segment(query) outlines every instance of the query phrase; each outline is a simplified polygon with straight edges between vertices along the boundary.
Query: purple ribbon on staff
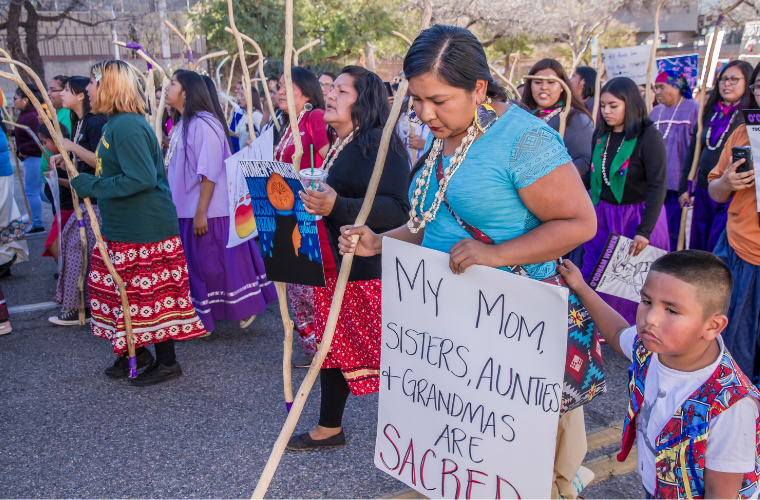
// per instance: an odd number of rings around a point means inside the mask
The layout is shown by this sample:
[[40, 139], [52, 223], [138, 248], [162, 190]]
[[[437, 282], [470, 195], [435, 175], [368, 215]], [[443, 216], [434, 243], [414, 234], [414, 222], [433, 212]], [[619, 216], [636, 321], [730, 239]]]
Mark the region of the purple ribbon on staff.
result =
[[[131, 43], [126, 43], [125, 46], [130, 49], [137, 50], [141, 50], [147, 54], [148, 54], [146, 50], [139, 44], [138, 43], [130, 42]], [[149, 70], [153, 69], [151, 63], [146, 61], [147, 65], [147, 69]]]
[[194, 59], [193, 60], [193, 55], [192, 50], [188, 49], [187, 52], [187, 56], [188, 62], [192, 63]]

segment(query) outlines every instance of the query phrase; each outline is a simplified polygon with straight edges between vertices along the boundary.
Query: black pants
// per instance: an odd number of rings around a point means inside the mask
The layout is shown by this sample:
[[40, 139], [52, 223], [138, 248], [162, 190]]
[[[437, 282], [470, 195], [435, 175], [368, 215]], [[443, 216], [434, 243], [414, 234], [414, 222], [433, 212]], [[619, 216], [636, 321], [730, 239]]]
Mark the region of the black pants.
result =
[[[155, 359], [160, 363], [166, 366], [173, 366], [176, 361], [175, 344], [174, 339], [168, 339], [162, 342], [154, 344], [156, 354]], [[136, 356], [139, 356], [147, 347], [141, 347], [136, 350]]]
[[342, 418], [347, 400], [350, 390], [348, 385], [339, 368], [320, 369], [321, 397], [320, 414], [319, 425], [327, 428], [335, 428], [342, 427]]

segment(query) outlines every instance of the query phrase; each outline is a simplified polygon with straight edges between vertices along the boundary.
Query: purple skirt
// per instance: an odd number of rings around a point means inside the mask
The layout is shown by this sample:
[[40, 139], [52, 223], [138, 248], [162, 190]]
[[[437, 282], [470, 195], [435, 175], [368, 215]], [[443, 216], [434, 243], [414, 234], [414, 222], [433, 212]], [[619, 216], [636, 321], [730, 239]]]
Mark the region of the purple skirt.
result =
[[193, 218], [179, 218], [180, 237], [182, 241], [187, 262], [192, 302], [208, 333], [214, 330], [214, 320], [231, 320], [238, 321], [260, 313], [266, 310], [267, 304], [278, 300], [273, 283], [267, 280], [263, 261], [255, 242], [251, 240], [232, 248], [226, 248], [229, 235], [229, 217], [208, 218], [208, 233], [200, 237], [193, 236]]
[[682, 210], [678, 201], [678, 191], [668, 190], [664, 204], [666, 214], [671, 250], [676, 250], [680, 231], [681, 218]]
[[[597, 218], [598, 228], [595, 237], [584, 245], [585, 252], [582, 269], [582, 274], [587, 281], [593, 271], [610, 234], [613, 233], [633, 239], [637, 228], [640, 223], [644, 209], [645, 203], [630, 205], [613, 205], [600, 200], [595, 208]], [[638, 303], [603, 293], [599, 293], [600, 297], [624, 317], [629, 324], [634, 325], [636, 320], [636, 314]], [[670, 251], [670, 242], [665, 210], [662, 210], [649, 239], [649, 244], [661, 249]]]
[[722, 203], [718, 203], [711, 198], [707, 189], [697, 186], [694, 193], [694, 205], [692, 217], [691, 236], [689, 248], [713, 252], [720, 238], [726, 227], [727, 217], [727, 213], [730, 202]]

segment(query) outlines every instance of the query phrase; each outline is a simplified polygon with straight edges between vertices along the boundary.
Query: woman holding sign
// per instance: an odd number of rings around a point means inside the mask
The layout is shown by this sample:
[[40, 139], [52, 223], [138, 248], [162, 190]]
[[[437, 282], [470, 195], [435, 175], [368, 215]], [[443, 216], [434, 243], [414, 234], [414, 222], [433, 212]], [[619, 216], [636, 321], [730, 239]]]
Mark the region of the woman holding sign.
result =
[[[609, 81], [602, 89], [600, 99], [602, 119], [597, 126], [594, 136], [593, 162], [591, 169], [583, 178], [596, 210], [598, 224], [597, 235], [584, 245], [585, 249], [582, 272], [587, 280], [592, 273], [611, 233], [633, 239], [632, 254], [637, 255], [649, 244], [665, 250], [670, 250], [667, 221], [663, 207], [666, 194], [667, 170], [667, 155], [663, 138], [648, 117], [645, 103], [641, 98], [635, 83], [627, 77], [618, 77]], [[601, 293], [602, 298], [615, 308], [629, 322], [634, 323], [638, 303]]]
[[[323, 216], [330, 251], [322, 253], [327, 287], [313, 287], [316, 340], [321, 341], [332, 300], [340, 261], [338, 242], [341, 227], [354, 221], [362, 206], [375, 164], [383, 128], [390, 114], [386, 90], [382, 81], [376, 74], [357, 66], [347, 66], [337, 78], [327, 98], [325, 120], [337, 138], [327, 154], [324, 168], [328, 173], [326, 191], [305, 190], [300, 196], [308, 213]], [[320, 374], [322, 394], [319, 424], [315, 429], [291, 438], [287, 449], [300, 450], [345, 444], [342, 426], [343, 411], [349, 394], [364, 395], [379, 391], [381, 320], [381, 286], [382, 266], [381, 255], [357, 258], [353, 264], [334, 338]], [[405, 148], [399, 137], [394, 133], [376, 197], [366, 223], [376, 232], [384, 232], [405, 223], [408, 217], [409, 162]]]
[[[726, 345], [743, 371], [752, 377], [753, 383], [758, 384], [760, 380], [760, 369], [758, 347], [760, 339], [760, 260], [760, 223], [758, 216], [754, 166], [746, 164], [745, 160], [733, 161], [732, 147], [750, 147], [750, 141], [746, 125], [742, 123], [728, 139], [716, 167], [709, 175], [709, 194], [716, 202], [728, 204], [726, 230], [719, 238], [715, 252], [730, 268], [734, 279], [733, 292], [728, 314], [729, 324], [722, 334]], [[748, 108], [757, 111], [756, 117], [760, 118], [760, 64], [751, 75], [750, 86], [752, 94]]]
[[[483, 47], [472, 33], [460, 27], [436, 25], [422, 32], [416, 39], [406, 55], [403, 67], [418, 116], [431, 129], [427, 151], [414, 168], [410, 190], [411, 218], [404, 226], [379, 234], [367, 227], [343, 227], [339, 245], [341, 253], [355, 252], [357, 256], [370, 257], [381, 254], [383, 237], [389, 237], [448, 253], [452, 272], [459, 275], [475, 263], [522, 274], [540, 281], [556, 275], [555, 259], [593, 237], [596, 227], [594, 211], [575, 167], [557, 132], [519, 107], [508, 103], [505, 90], [493, 82]], [[586, 447], [583, 413], [581, 409], [565, 413], [560, 422], [553, 494], [573, 498], [578, 494], [572, 482], [585, 455]], [[359, 243], [353, 244], [352, 235], [359, 235]], [[591, 334], [592, 345], [597, 338]]]
[[173, 120], [177, 125], [172, 134], [169, 148], [165, 161], [168, 165], [168, 178], [179, 221], [180, 234], [186, 255], [193, 304], [207, 332], [215, 331], [214, 320], [224, 319], [238, 321], [242, 329], [248, 327], [259, 313], [265, 311], [267, 303], [277, 300], [274, 285], [267, 281], [262, 258], [254, 241], [250, 240], [232, 248], [227, 248], [229, 237], [229, 203], [227, 189], [228, 182], [224, 162], [231, 154], [227, 132], [216, 116], [214, 103], [202, 76], [192, 71], [178, 70], [174, 74], [166, 92], [166, 103], [175, 110]]
[[[703, 115], [703, 131], [701, 137], [696, 138], [696, 130], [692, 135], [691, 146], [683, 161], [679, 187], [679, 202], [681, 206], [693, 204], [694, 209], [692, 219], [690, 243], [689, 248], [703, 250], [712, 252], [725, 228], [727, 215], [728, 204], [715, 201], [708, 194], [708, 175], [717, 164], [728, 139], [742, 122], [741, 110], [746, 108], [749, 103], [751, 95], [749, 84], [752, 72], [751, 64], [736, 60], [726, 64], [717, 77], [718, 92], [714, 90], [705, 104]], [[693, 198], [689, 195], [688, 178], [693, 162], [697, 140], [701, 141], [702, 146], [695, 181], [697, 185], [692, 188]]]

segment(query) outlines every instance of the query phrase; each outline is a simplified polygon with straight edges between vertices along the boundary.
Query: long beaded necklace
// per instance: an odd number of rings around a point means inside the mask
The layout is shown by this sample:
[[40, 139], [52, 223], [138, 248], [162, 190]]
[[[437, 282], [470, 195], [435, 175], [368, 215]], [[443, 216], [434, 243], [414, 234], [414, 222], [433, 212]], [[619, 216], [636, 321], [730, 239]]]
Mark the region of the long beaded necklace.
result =
[[[710, 145], [710, 141], [712, 129], [708, 127], [705, 143], [707, 149], [713, 151], [719, 148], [723, 141], [725, 136], [731, 128], [734, 118], [738, 114], [739, 109], [737, 108], [732, 115], [728, 125], [724, 131], [719, 138], [718, 143], [713, 146]], [[717, 115], [718, 111], [714, 113], [713, 118]]]
[[553, 117], [557, 115], [563, 111], [564, 107], [559, 107], [550, 113], [546, 115], [541, 117], [543, 121], [548, 123]]
[[[75, 132], [73, 143], [78, 145], [78, 143], [81, 138], [81, 129], [84, 121], [84, 117], [78, 121], [76, 132]], [[72, 152], [72, 161], [74, 168], [78, 170], [77, 166], [78, 158], [76, 154]]]
[[166, 156], [164, 160], [165, 167], [167, 170], [176, 150], [178, 145], [179, 139], [182, 134], [183, 124], [183, 120], [180, 120], [178, 124], [173, 128], [171, 132], [170, 143], [169, 149]]
[[341, 141], [337, 141], [329, 150], [326, 156], [327, 162], [323, 168], [328, 173], [330, 169], [340, 153], [348, 143], [352, 140], [354, 134], [353, 130], [345, 139]]
[[[610, 182], [608, 178], [606, 170], [607, 156], [609, 145], [611, 133], [608, 133], [605, 148], [602, 154], [602, 163], [601, 167], [604, 183], [609, 187], [611, 186]], [[617, 148], [616, 155], [618, 154], [624, 142], [624, 139]]]
[[[668, 125], [665, 134], [663, 135], [663, 139], [667, 138], [671, 128], [672, 124], [675, 119], [678, 109], [680, 105], [683, 100], [683, 96], [681, 96], [672, 115], [670, 120], [668, 121]], [[659, 125], [661, 124], [661, 120], [662, 116], [665, 106], [662, 107], [657, 121], [655, 124], [659, 131]]]
[[[292, 127], [288, 126], [286, 131], [282, 139], [279, 144], [275, 154], [277, 161], [281, 162], [285, 151], [291, 144], [294, 144], [294, 139], [292, 135]], [[305, 107], [299, 114], [297, 118], [297, 124], [296, 128], [298, 128], [302, 119], [307, 111]]]

